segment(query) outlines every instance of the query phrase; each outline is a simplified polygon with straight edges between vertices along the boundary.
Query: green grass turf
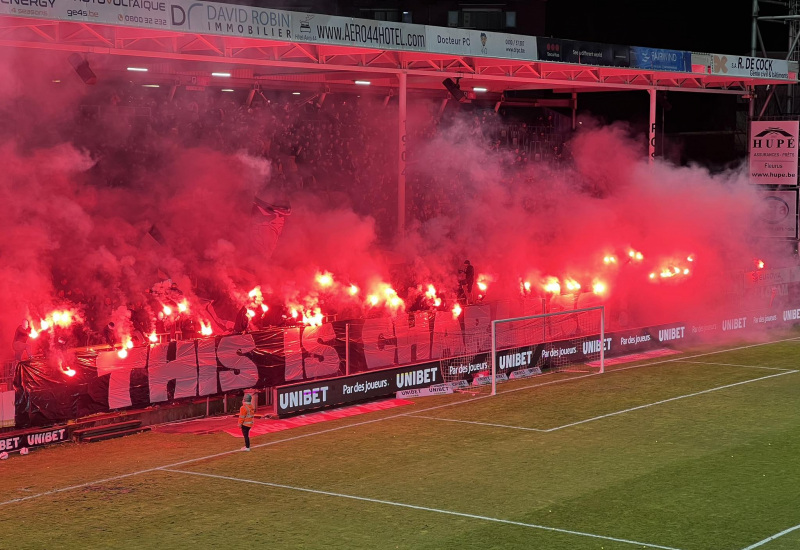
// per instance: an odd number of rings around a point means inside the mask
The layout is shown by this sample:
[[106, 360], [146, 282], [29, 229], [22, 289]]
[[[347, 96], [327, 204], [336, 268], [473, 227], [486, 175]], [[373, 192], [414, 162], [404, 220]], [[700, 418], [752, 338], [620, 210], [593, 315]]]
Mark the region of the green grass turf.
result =
[[[800, 409], [800, 373], [721, 365], [697, 364], [693, 361], [794, 369], [800, 340], [690, 358], [671, 357], [640, 369], [618, 364], [603, 376], [552, 375], [500, 385], [498, 397], [443, 396], [417, 400], [413, 405], [257, 437], [251, 453], [234, 453], [174, 466], [176, 470], [251, 480], [262, 484], [151, 469], [238, 448], [242, 442], [225, 434], [196, 436], [148, 433], [96, 444], [51, 447], [0, 464], [0, 502], [84, 483], [81, 487], [0, 506], [0, 548], [200, 548], [262, 545], [272, 548], [513, 548], [567, 550], [628, 549], [642, 546], [573, 534], [447, 514], [455, 512], [690, 550], [739, 550], [800, 523]], [[800, 530], [759, 546], [763, 550], [800, 549]], [[546, 430], [636, 407], [642, 408], [545, 433], [476, 424], [480, 422]], [[440, 512], [301, 491], [276, 484], [434, 509]], [[151, 471], [117, 479], [104, 479], [144, 470]]]

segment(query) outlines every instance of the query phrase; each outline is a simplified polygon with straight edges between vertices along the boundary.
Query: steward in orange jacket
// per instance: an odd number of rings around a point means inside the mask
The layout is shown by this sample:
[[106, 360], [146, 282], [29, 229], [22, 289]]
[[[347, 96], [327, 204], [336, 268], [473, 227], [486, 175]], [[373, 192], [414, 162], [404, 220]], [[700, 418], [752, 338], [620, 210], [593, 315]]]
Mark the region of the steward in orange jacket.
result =
[[238, 423], [242, 431], [245, 443], [245, 445], [241, 450], [246, 451], [250, 451], [250, 447], [249, 430], [253, 427], [255, 410], [251, 403], [252, 403], [252, 394], [245, 394], [243, 404], [240, 410]]

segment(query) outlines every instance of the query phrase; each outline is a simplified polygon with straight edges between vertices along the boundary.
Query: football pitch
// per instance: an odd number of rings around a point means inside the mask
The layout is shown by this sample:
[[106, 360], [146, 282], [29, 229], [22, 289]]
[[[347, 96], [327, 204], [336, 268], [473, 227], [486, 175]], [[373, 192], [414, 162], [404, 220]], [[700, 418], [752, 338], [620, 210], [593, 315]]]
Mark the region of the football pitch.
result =
[[459, 394], [418, 399], [412, 404], [256, 437], [250, 454], [238, 451], [242, 441], [223, 433], [204, 435], [149, 433], [93, 444], [54, 446], [0, 463], [0, 548], [330, 548], [618, 550], [645, 548], [681, 550], [797, 550], [800, 543], [800, 338], [700, 351], [655, 360], [609, 366], [605, 374], [558, 373], [498, 385], [498, 396]]

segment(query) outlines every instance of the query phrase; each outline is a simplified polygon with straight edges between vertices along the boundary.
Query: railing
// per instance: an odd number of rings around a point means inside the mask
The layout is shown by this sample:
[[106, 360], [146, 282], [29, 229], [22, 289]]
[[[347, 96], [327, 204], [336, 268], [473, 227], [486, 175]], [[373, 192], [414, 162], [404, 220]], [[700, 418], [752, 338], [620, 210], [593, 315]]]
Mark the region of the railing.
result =
[[5, 391], [11, 390], [13, 381], [14, 373], [15, 361], [3, 361], [0, 365], [0, 392]]

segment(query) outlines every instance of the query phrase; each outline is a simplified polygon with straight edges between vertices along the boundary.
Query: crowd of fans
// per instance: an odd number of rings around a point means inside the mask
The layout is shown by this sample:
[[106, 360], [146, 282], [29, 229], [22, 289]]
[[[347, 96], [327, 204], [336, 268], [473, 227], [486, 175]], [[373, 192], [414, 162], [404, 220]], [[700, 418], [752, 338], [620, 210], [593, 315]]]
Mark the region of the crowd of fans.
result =
[[[121, 185], [146, 175], [165, 160], [165, 153], [175, 146], [204, 147], [231, 153], [245, 151], [272, 164], [270, 188], [289, 194], [303, 190], [325, 197], [331, 204], [349, 204], [358, 214], [374, 216], [380, 239], [391, 240], [396, 226], [396, 184], [397, 132], [396, 105], [379, 97], [335, 94], [296, 96], [285, 93], [257, 93], [249, 104], [236, 93], [178, 91], [170, 100], [163, 90], [134, 87], [126, 89], [100, 89], [84, 101], [72, 140], [98, 160], [94, 169], [98, 178], [112, 185]], [[430, 102], [428, 116], [409, 117], [407, 155], [408, 220], [424, 221], [453, 211], [457, 204], [458, 190], [467, 175], [453, 171], [438, 174], [417, 162], [426, 145], [455, 124], [467, 124], [472, 141], [497, 154], [508, 178], [517, 177], [530, 163], [561, 161], [564, 148], [564, 116], [544, 109], [514, 109], [513, 115], [478, 106], [451, 105], [441, 111], [435, 102]]]

